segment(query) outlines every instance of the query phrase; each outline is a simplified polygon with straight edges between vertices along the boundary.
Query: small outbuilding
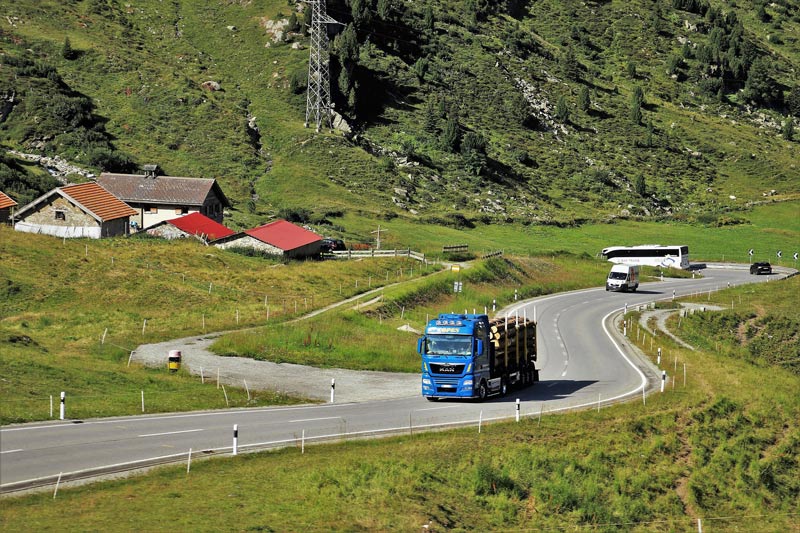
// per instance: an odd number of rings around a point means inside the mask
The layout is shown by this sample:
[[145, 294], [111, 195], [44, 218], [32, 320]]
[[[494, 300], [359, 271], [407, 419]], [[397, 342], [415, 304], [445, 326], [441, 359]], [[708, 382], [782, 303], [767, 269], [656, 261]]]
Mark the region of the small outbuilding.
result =
[[207, 244], [212, 241], [235, 234], [234, 231], [215, 221], [197, 212], [157, 223], [145, 229], [147, 234], [167, 239], [174, 239], [190, 237], [195, 237]]
[[18, 205], [17, 202], [12, 199], [7, 195], [4, 192], [0, 191], [0, 224], [8, 224], [11, 220], [11, 211], [13, 207]]
[[130, 219], [137, 212], [95, 182], [64, 186], [54, 189], [21, 208], [15, 215], [15, 230], [25, 232], [72, 238], [77, 237], [97, 238], [129, 235]]
[[313, 232], [284, 220], [280, 219], [267, 224], [217, 240], [214, 245], [222, 249], [237, 248], [250, 248], [268, 254], [286, 258], [298, 259], [317, 256], [321, 253], [322, 237]]

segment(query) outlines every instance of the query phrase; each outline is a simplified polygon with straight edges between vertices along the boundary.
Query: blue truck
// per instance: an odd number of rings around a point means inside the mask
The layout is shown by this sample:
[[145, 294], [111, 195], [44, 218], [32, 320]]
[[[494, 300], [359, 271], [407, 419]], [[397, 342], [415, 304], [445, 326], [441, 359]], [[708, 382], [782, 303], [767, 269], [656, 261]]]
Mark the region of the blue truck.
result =
[[436, 318], [429, 321], [425, 329], [425, 334], [418, 341], [418, 348], [422, 361], [422, 395], [431, 401], [447, 398], [476, 398], [482, 401], [490, 395], [505, 396], [511, 386], [526, 387], [539, 380], [539, 375], [535, 365], [537, 357], [536, 326], [535, 321], [516, 316], [490, 319], [486, 314], [441, 314]]

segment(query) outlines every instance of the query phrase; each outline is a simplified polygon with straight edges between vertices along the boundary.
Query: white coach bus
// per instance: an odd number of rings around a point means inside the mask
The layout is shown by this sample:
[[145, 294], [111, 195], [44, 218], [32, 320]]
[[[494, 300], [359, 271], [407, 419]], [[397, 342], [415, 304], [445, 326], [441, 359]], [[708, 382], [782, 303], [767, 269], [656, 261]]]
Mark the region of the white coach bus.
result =
[[610, 262], [619, 264], [642, 265], [689, 269], [689, 251], [687, 245], [639, 245], [637, 246], [615, 246], [604, 248], [601, 252], [604, 258]]

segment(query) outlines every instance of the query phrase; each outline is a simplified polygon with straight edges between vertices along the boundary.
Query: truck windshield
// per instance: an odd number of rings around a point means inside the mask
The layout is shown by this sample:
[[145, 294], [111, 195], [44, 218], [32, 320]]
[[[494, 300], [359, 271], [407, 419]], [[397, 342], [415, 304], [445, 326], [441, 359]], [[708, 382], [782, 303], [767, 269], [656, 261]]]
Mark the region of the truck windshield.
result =
[[627, 278], [627, 274], [622, 272], [611, 272], [609, 275], [608, 279], [620, 280], [624, 280]]
[[427, 340], [426, 353], [433, 355], [448, 355], [471, 356], [471, 337], [460, 335], [427, 335]]

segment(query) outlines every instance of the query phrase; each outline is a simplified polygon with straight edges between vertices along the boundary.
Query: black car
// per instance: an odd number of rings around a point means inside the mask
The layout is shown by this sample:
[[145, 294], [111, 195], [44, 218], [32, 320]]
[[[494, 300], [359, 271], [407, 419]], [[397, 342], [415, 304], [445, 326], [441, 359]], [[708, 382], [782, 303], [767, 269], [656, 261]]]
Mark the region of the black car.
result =
[[329, 253], [333, 251], [342, 251], [346, 250], [345, 243], [340, 239], [324, 238], [322, 242], [321, 248], [323, 253]]
[[756, 275], [763, 274], [772, 274], [772, 268], [769, 262], [757, 262], [750, 265], [750, 274]]

